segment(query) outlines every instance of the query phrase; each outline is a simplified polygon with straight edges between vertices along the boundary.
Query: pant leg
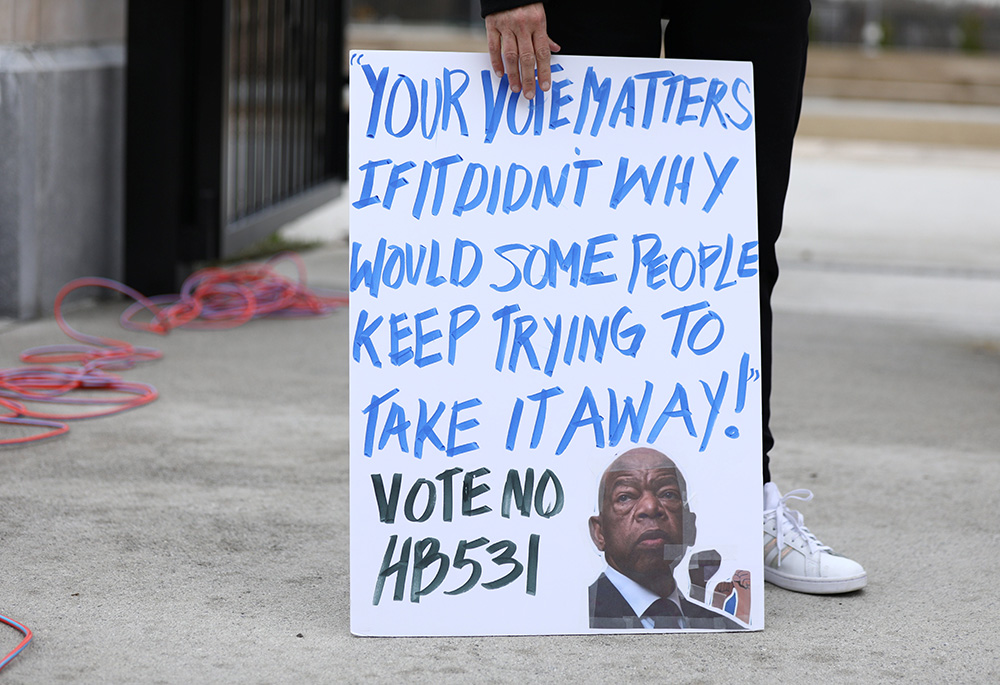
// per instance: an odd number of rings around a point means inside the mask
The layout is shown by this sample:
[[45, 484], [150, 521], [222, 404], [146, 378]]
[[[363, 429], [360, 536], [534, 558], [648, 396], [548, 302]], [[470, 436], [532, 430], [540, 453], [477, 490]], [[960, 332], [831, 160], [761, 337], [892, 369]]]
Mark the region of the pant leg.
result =
[[763, 420], [763, 482], [770, 482], [769, 453], [775, 442], [769, 427], [772, 359], [772, 313], [770, 299], [779, 274], [775, 246], [781, 230], [784, 203], [789, 179], [793, 139], [800, 115], [808, 38], [807, 25], [810, 8], [810, 0], [770, 0], [760, 3], [737, 0], [666, 0], [665, 10], [669, 20], [664, 37], [665, 56], [678, 58], [751, 61], [754, 66], [754, 79], [761, 320], [761, 381]]
[[[770, 482], [769, 453], [774, 443], [769, 423], [772, 370], [772, 313], [770, 299], [779, 274], [775, 246], [782, 227], [783, 207], [789, 179], [792, 147], [800, 113], [808, 40], [807, 22], [811, 7], [809, 0], [771, 0], [766, 3], [748, 3], [743, 0], [638, 0], [614, 3], [590, 1], [549, 0], [546, 4], [549, 34], [569, 54], [652, 57], [659, 54], [659, 13], [670, 18], [663, 38], [666, 57], [679, 58], [751, 61], [754, 65], [755, 119], [757, 170], [761, 355], [763, 482]], [[651, 36], [656, 31], [655, 45]]]

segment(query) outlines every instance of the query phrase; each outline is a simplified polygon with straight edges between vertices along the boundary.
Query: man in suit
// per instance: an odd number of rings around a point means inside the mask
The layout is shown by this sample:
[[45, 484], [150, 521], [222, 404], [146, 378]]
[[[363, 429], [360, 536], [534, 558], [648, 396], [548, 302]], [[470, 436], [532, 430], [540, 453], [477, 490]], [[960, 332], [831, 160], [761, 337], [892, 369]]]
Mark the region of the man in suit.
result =
[[687, 507], [686, 485], [682, 474], [670, 458], [652, 448], [636, 448], [623, 453], [605, 470], [598, 491], [599, 513], [589, 519], [591, 537], [597, 548], [603, 552], [608, 567], [589, 588], [590, 628], [611, 629], [700, 629], [737, 630], [745, 628], [723, 614], [688, 600], [677, 587], [673, 574], [674, 569], [695, 541], [697, 516]]

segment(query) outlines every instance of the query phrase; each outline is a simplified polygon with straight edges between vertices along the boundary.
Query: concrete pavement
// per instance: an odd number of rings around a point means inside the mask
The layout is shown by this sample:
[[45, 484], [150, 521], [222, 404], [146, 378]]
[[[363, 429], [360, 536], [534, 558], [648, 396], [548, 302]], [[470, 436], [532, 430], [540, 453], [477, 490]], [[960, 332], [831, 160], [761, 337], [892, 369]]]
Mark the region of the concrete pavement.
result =
[[[643, 682], [988, 682], [1000, 679], [1000, 593], [997, 589], [1000, 456], [1000, 152], [802, 139], [797, 149], [782, 250], [783, 273], [776, 296], [776, 326], [773, 472], [781, 489], [811, 488], [817, 499], [800, 507], [820, 539], [866, 565], [869, 588], [848, 596], [812, 597], [766, 587], [767, 629], [756, 634], [426, 639], [361, 639], [349, 633], [347, 589], [347, 311], [319, 320], [257, 322], [228, 332], [175, 332], [161, 339], [120, 330], [120, 303], [83, 307], [71, 314], [75, 326], [161, 348], [165, 359], [127, 372], [127, 378], [152, 383], [162, 392], [158, 402], [127, 414], [75, 424], [68, 436], [33, 447], [0, 451], [0, 611], [35, 630], [35, 640], [0, 676], [6, 683]], [[346, 287], [346, 202], [341, 199], [285, 229], [288, 236], [321, 238], [323, 246], [304, 255], [313, 286]], [[51, 319], [6, 326], [0, 333], [0, 367], [12, 366], [23, 348], [65, 341]], [[0, 653], [15, 646], [18, 634], [0, 626]]]

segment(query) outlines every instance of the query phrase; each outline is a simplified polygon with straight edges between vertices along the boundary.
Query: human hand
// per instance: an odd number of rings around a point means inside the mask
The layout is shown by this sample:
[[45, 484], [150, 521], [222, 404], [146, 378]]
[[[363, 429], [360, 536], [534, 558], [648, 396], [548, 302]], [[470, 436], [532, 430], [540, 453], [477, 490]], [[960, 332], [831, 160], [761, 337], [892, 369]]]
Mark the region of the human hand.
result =
[[745, 590], [749, 590], [751, 581], [751, 575], [749, 571], [743, 570], [737, 570], [734, 574], [732, 580], [734, 585]]
[[736, 617], [745, 623], [749, 623], [750, 618], [751, 600], [751, 575], [749, 571], [743, 570], [737, 570], [734, 574], [732, 579], [734, 588], [737, 595], [737, 606]]
[[715, 585], [713, 592], [713, 597], [712, 606], [720, 610], [724, 610], [724, 606], [726, 601], [733, 591], [734, 586], [732, 582], [726, 581], [722, 581]]
[[715, 549], [699, 551], [692, 556], [689, 562], [689, 576], [691, 580], [692, 586], [700, 586], [703, 591], [709, 581], [718, 570], [721, 562], [721, 557]]
[[551, 84], [551, 72], [550, 63], [551, 53], [559, 51], [560, 47], [547, 36], [545, 9], [541, 1], [531, 4], [490, 14], [485, 19], [488, 47], [492, 68], [499, 78], [506, 72], [512, 92], [519, 92], [523, 89], [524, 98], [533, 99], [535, 91], [535, 72], [537, 67], [537, 79], [541, 89], [546, 92]]

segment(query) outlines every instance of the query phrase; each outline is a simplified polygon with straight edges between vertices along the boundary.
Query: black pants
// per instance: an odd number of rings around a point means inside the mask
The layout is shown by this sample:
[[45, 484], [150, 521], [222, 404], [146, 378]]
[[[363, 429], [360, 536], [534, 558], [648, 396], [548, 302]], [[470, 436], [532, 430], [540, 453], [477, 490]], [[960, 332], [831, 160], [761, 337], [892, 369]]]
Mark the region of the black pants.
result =
[[772, 358], [772, 313], [770, 300], [778, 275], [775, 245], [781, 230], [783, 210], [789, 178], [793, 140], [800, 114], [808, 38], [810, 0], [621, 0], [617, 2], [596, 2], [592, 0], [548, 0], [546, 7], [549, 36], [562, 47], [561, 54], [648, 57], [659, 57], [661, 16], [669, 19], [663, 38], [665, 56], [674, 58], [751, 61], [754, 69], [760, 295], [761, 311], [761, 381], [763, 425], [763, 482], [770, 481], [769, 452], [774, 442], [769, 426]]

